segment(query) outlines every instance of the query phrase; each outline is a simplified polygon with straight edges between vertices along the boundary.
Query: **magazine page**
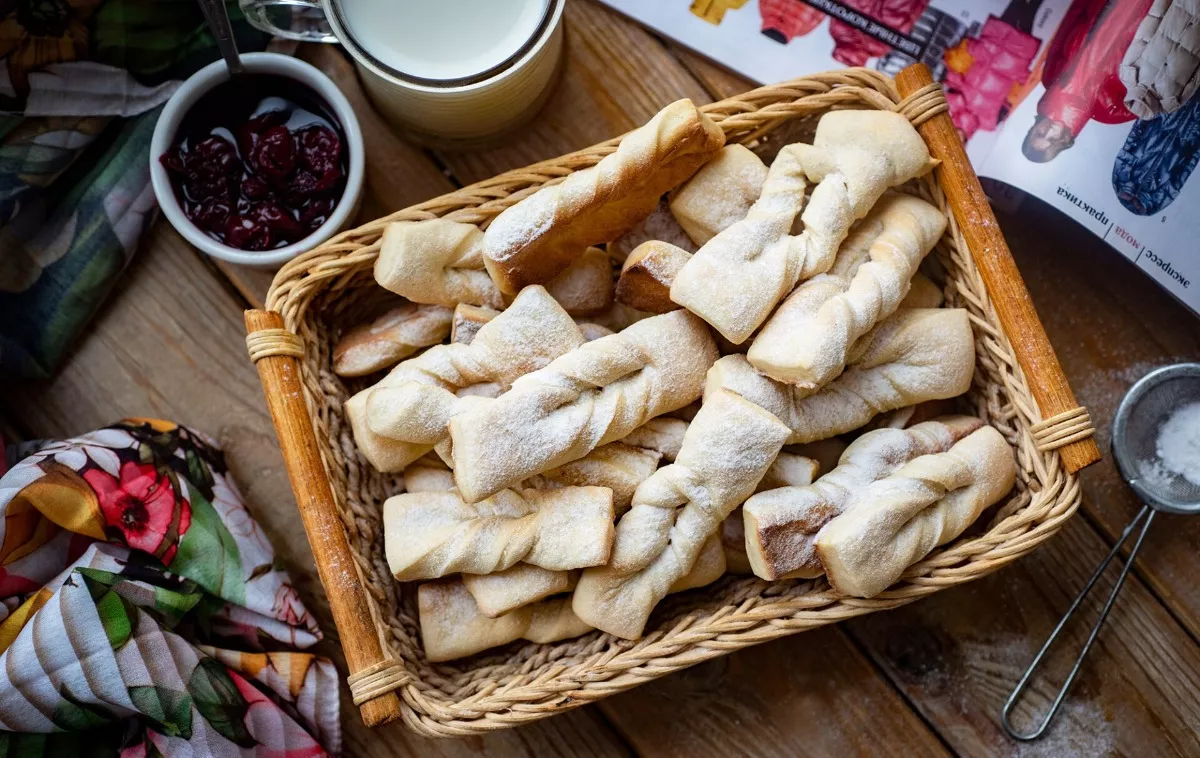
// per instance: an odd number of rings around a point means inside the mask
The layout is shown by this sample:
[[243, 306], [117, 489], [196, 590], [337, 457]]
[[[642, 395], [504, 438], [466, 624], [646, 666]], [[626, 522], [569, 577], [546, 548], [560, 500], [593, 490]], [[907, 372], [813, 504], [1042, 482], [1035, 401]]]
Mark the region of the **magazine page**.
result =
[[967, 143], [969, 156], [976, 165], [991, 151], [1000, 124], [1028, 91], [1034, 64], [1065, 12], [1069, 0], [753, 0], [602, 0], [605, 4], [759, 83], [773, 83], [812, 73], [852, 66], [869, 66], [893, 75], [914, 62], [924, 62], [944, 85], [954, 121]]
[[[977, 172], [1039, 197], [1089, 228], [1195, 311], [1200, 311], [1200, 179], [1192, 177], [1200, 154], [1200, 96], [1195, 95], [1200, 36], [1180, 34], [1184, 4], [1138, 0], [1075, 0], [1038, 65], [1038, 83], [1010, 116], [990, 154], [977, 168]], [[1179, 16], [1162, 18], [1156, 14], [1174, 7]], [[1193, 29], [1200, 18], [1191, 17]]]

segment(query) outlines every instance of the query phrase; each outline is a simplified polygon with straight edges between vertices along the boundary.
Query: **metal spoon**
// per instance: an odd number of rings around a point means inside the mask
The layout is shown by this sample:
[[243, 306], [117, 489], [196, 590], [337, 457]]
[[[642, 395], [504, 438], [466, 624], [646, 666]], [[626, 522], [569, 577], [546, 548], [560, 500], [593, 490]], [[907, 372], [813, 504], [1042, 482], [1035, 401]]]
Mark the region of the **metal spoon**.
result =
[[[1001, 722], [1003, 729], [1013, 739], [1026, 741], [1036, 739], [1043, 735], [1063, 702], [1120, 591], [1157, 512], [1187, 515], [1200, 513], [1200, 487], [1182, 476], [1173, 475], [1162, 466], [1157, 449], [1158, 431], [1174, 411], [1184, 405], [1200, 401], [1200, 362], [1164, 367], [1149, 373], [1130, 388], [1117, 409], [1112, 428], [1112, 451], [1121, 476], [1143, 501], [1143, 506], [1071, 605], [1018, 683], [1003, 707]], [[1041, 724], [1032, 732], [1018, 733], [1010, 721], [1012, 710], [1048, 651], [1130, 535], [1137, 529], [1140, 522], [1141, 528], [1132, 549], [1100, 614], [1070, 672]]]
[[236, 79], [245, 76], [246, 70], [239, 56], [228, 15], [223, 0], [198, 0], [199, 4], [214, 35], [219, 50], [225, 61], [231, 76]]

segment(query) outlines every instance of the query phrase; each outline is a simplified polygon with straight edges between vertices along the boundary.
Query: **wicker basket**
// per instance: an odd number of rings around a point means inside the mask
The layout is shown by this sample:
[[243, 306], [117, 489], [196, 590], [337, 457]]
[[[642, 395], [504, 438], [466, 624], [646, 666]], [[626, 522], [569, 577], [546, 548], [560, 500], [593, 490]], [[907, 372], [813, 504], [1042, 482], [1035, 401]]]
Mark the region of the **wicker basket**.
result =
[[[874, 611], [892, 608], [996, 570], [1054, 534], [1079, 505], [1080, 488], [1058, 448], [1071, 444], [1077, 467], [1097, 458], [1086, 411], [1076, 407], [1038, 322], [1014, 322], [1012, 286], [1024, 293], [1019, 277], [1009, 272], [1001, 309], [997, 286], [984, 287], [995, 265], [976, 265], [955, 217], [972, 219], [1004, 266], [1012, 263], [981, 193], [974, 198], [984, 209], [948, 202], [955, 161], [979, 190], [964, 157], [951, 161], [936, 149], [944, 167], [912, 188], [946, 211], [951, 223], [936, 252], [945, 270], [948, 305], [968, 309], [976, 335], [977, 365], [975, 384], [965, 400], [970, 410], [997, 427], [1017, 450], [1018, 476], [1014, 493], [980, 528], [915, 564], [892, 589], [870, 600], [838, 597], [824, 580], [766, 582], [753, 578], [727, 576], [712, 586], [670, 597], [653, 613], [644, 638], [630, 642], [598, 632], [555, 644], [519, 643], [452, 664], [432, 664], [422, 655], [414, 587], [394, 582], [383, 556], [381, 502], [400, 490], [399, 477], [378, 474], [357, 452], [341, 407], [362, 384], [348, 385], [332, 373], [331, 346], [344, 328], [359, 323], [380, 291], [371, 276], [382, 230], [388, 222], [443, 217], [480, 225], [540, 187], [593, 164], [616, 148], [615, 139], [585, 150], [504, 174], [396, 213], [343, 234], [285, 266], [273, 281], [266, 310], [247, 313], [248, 344], [262, 376], [297, 496], [351, 671], [350, 687], [368, 725], [400, 717], [411, 730], [427, 736], [462, 736], [518, 725], [600, 699], [671, 672], [752, 645]], [[758, 89], [702, 109], [722, 127], [729, 141], [764, 146], [784, 141], [778, 133], [835, 108], [893, 109], [909, 116], [935, 149], [930, 127], [938, 119], [949, 129], [941, 89], [929, 83], [902, 100], [895, 81], [875, 71], [854, 68]], [[1038, 367], [1034, 391], [1020, 365]], [[963, 151], [953, 132], [951, 150]], [[1039, 344], [1050, 356], [1035, 354]]]

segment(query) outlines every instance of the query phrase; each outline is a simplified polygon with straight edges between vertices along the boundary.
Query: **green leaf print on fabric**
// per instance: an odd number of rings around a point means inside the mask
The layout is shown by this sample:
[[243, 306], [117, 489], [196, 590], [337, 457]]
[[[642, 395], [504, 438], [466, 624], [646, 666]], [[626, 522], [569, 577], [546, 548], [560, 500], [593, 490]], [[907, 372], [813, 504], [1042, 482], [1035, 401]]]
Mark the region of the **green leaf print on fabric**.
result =
[[57, 728], [67, 731], [81, 731], [110, 724], [114, 719], [112, 712], [102, 706], [84, 702], [72, 695], [65, 686], [59, 689], [60, 699], [51, 718]]
[[137, 617], [137, 610], [123, 597], [101, 578], [95, 578], [80, 570], [79, 574], [83, 580], [94, 602], [101, 624], [105, 631], [111, 646], [115, 651], [123, 646], [132, 635], [134, 621]]
[[[0, 732], [0, 758], [36, 758], [66, 756], [77, 758], [119, 758], [120, 746], [126, 738], [127, 725], [119, 721], [109, 726], [84, 732], [59, 732], [47, 734]], [[161, 754], [147, 751], [146, 758]]]
[[191, 675], [187, 687], [197, 711], [218, 733], [243, 748], [253, 747], [258, 743], [246, 728], [245, 719], [250, 706], [237, 687], [224, 665], [213, 659], [201, 659]]
[[155, 722], [157, 731], [169, 736], [190, 739], [192, 732], [192, 699], [186, 692], [153, 686], [137, 686], [127, 688], [134, 705], [143, 716]]
[[196, 489], [191, 489], [191, 524], [180, 543], [177, 553], [168, 568], [172, 571], [194, 580], [209, 592], [237, 604], [245, 604], [245, 589], [243, 569], [237, 543], [210, 503]]

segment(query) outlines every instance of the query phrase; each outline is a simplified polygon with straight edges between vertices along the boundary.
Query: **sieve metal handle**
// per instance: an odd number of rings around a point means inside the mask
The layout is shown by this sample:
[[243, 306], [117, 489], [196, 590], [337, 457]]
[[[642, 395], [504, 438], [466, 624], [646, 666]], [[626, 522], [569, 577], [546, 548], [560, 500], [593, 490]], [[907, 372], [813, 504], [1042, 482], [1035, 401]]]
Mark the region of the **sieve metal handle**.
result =
[[[1024, 741], [1034, 740], [1042, 736], [1058, 711], [1081, 668], [1086, 655], [1095, 640], [1121, 589], [1156, 513], [1149, 506], [1143, 505], [1142, 509], [1128, 525], [1119, 539], [1082, 589], [1021, 678], [1002, 709], [1001, 722], [1004, 731], [1013, 739]], [[1018, 733], [1010, 721], [1011, 713], [1023, 692], [1048, 651], [1128, 538], [1144, 518], [1144, 523], [1125, 564], [1089, 636], [1065, 681], [1041, 724], [1032, 732]]]

